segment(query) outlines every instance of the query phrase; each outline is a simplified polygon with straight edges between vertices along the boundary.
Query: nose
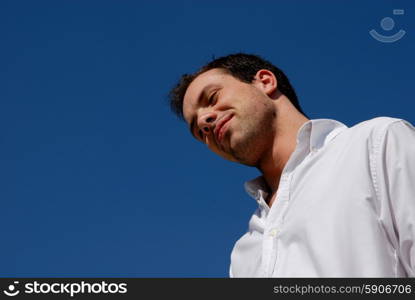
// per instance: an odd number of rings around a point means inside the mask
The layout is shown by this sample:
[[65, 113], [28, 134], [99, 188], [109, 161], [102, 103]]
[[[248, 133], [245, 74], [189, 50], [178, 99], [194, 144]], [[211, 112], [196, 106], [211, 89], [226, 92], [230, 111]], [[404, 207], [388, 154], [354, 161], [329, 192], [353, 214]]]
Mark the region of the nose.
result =
[[208, 134], [213, 132], [213, 127], [215, 122], [217, 118], [217, 114], [214, 112], [207, 112], [202, 114], [201, 114], [198, 120], [198, 127], [202, 130], [204, 134]]

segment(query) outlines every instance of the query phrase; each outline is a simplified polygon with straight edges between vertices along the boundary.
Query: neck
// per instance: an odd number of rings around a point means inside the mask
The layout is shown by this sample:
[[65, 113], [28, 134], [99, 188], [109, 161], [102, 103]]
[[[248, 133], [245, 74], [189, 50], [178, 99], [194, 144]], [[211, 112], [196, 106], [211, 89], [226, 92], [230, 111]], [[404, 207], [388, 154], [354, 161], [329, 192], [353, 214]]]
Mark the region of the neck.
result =
[[279, 100], [277, 109], [276, 128], [272, 143], [266, 152], [262, 156], [258, 165], [258, 168], [261, 172], [271, 192], [269, 198], [266, 200], [270, 208], [275, 200], [275, 195], [278, 188], [281, 174], [291, 155], [295, 151], [297, 133], [303, 124], [309, 120], [306, 117], [297, 111], [288, 99], [284, 95]]

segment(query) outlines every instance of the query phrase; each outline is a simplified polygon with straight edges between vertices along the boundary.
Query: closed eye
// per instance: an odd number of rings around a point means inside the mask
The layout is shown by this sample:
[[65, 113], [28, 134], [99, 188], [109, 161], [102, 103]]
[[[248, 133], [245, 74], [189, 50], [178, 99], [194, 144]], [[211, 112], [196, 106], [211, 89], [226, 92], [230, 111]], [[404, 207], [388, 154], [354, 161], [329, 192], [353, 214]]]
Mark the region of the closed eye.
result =
[[213, 92], [210, 96], [208, 100], [208, 104], [211, 105], [215, 103], [216, 102], [216, 98], [217, 92], [215, 92], [217, 91]]
[[[207, 105], [215, 105], [217, 101], [218, 94], [218, 90], [214, 90], [210, 95], [209, 97], [205, 97], [205, 106], [206, 104], [206, 98], [207, 100]], [[198, 138], [199, 138], [201, 142], [204, 142], [204, 134], [202, 130], [201, 129], [197, 129], [199, 130], [196, 130], [196, 134], [193, 135]], [[196, 125], [195, 127], [197, 127]], [[193, 125], [193, 122], [192, 123]], [[192, 129], [192, 126], [191, 127]]]

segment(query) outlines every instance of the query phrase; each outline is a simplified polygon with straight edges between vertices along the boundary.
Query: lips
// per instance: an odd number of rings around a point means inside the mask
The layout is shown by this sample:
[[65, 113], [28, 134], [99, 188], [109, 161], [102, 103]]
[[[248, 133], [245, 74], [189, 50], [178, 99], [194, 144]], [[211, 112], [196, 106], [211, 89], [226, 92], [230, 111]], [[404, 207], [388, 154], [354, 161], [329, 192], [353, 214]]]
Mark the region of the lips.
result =
[[221, 118], [216, 125], [214, 130], [214, 134], [217, 144], [221, 144], [221, 143], [223, 139], [225, 131], [226, 133], [226, 128], [224, 128], [224, 126], [233, 116], [233, 114], [229, 114]]

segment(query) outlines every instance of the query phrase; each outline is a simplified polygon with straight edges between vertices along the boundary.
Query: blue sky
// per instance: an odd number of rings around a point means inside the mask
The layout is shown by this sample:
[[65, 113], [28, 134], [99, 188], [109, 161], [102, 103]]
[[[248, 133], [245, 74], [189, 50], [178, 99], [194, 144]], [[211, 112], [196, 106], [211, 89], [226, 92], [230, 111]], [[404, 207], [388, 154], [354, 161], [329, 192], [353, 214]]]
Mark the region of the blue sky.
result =
[[[0, 222], [2, 245], [0, 252], [1, 276], [146, 277], [227, 277], [232, 245], [245, 231], [256, 204], [243, 190], [243, 182], [258, 175], [258, 170], [225, 161], [191, 138], [184, 124], [169, 111], [167, 95], [182, 73], [194, 71], [212, 58], [236, 52], [255, 53], [271, 61], [286, 72], [296, 90], [303, 108], [310, 118], [334, 118], [349, 126], [378, 116], [399, 117], [415, 123], [413, 88], [414, 84], [415, 22], [413, 1], [174, 1], [0, 1], [0, 129], [0, 197], [1, 201]], [[371, 28], [386, 36], [404, 29], [407, 35], [395, 43], [381, 43], [369, 35]], [[395, 27], [387, 32], [379, 23], [385, 16], [395, 20]], [[393, 15], [393, 9], [404, 9], [404, 15]]]

